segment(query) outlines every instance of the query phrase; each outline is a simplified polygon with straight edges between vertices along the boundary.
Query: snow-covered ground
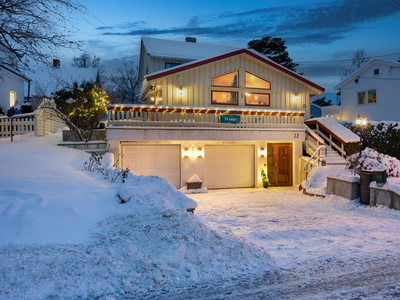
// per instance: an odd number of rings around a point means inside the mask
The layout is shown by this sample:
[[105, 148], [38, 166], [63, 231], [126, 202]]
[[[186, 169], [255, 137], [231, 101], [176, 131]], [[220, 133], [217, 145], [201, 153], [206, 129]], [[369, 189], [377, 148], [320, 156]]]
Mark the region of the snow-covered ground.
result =
[[[126, 184], [112, 183], [82, 168], [89, 155], [81, 151], [55, 146], [60, 138], [60, 133], [42, 138], [29, 137], [13, 143], [0, 139], [0, 299], [119, 299], [123, 297], [130, 299], [197, 299], [244, 299], [360, 299], [375, 296], [371, 299], [395, 299], [400, 293], [400, 286], [391, 280], [400, 274], [396, 258], [400, 253], [400, 212], [384, 207], [370, 207], [336, 196], [329, 196], [325, 198], [305, 196], [295, 188], [212, 190], [207, 193], [185, 195], [177, 191], [165, 180], [152, 176], [131, 177]], [[373, 281], [382, 285], [377, 297], [372, 283], [364, 282], [372, 267], [378, 275]], [[316, 281], [322, 278], [331, 278], [330, 288]], [[377, 268], [391, 277], [384, 282]], [[197, 206], [194, 214], [187, 213], [185, 208]], [[352, 280], [360, 276], [360, 281], [342, 280], [351, 273]], [[340, 292], [340, 284], [347, 285], [345, 292]]]

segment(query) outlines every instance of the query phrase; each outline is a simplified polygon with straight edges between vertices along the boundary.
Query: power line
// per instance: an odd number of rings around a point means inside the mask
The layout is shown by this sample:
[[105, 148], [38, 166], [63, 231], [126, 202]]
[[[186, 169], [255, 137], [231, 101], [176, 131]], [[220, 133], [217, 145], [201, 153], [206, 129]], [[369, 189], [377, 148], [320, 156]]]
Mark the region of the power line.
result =
[[[385, 0], [381, 0], [384, 2], [392, 6], [392, 7], [396, 7], [395, 8], [400, 10], [400, 7], [396, 6], [396, 5]], [[394, 0], [391, 0], [395, 3], [400, 4], [400, 3], [399, 3]]]

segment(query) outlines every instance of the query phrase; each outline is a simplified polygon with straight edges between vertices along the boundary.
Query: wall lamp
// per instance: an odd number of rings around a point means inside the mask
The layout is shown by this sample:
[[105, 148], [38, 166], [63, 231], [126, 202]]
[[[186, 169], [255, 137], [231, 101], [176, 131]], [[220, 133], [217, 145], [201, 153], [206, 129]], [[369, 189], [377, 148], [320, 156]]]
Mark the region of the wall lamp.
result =
[[183, 154], [184, 158], [188, 158], [189, 156], [189, 149], [187, 148], [185, 148], [183, 152]]
[[295, 93], [295, 100], [298, 101], [299, 101], [300, 97], [298, 93]]
[[266, 152], [265, 148], [261, 148], [260, 151], [260, 155], [261, 157], [265, 157], [266, 156]]
[[183, 89], [181, 86], [179, 89], [179, 95], [181, 95], [182, 97], [183, 93]]
[[198, 158], [200, 158], [204, 157], [204, 150], [202, 148], [198, 148], [197, 150], [197, 154]]

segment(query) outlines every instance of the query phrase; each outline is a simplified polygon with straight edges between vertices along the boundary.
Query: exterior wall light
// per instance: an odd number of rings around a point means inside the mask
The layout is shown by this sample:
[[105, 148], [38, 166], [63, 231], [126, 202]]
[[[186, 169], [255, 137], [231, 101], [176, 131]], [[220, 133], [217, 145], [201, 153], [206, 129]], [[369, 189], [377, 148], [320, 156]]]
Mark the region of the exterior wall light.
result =
[[183, 94], [183, 90], [181, 86], [179, 89], [179, 95], [182, 96]]
[[298, 93], [296, 93], [295, 96], [295, 100], [298, 101], [299, 101], [300, 97]]
[[187, 148], [185, 148], [183, 152], [183, 154], [184, 158], [188, 158], [189, 156], [189, 149]]
[[266, 152], [265, 148], [261, 148], [260, 151], [260, 155], [261, 157], [265, 157], [266, 156]]
[[197, 150], [197, 154], [198, 158], [200, 158], [204, 157], [204, 150], [202, 148], [198, 148]]

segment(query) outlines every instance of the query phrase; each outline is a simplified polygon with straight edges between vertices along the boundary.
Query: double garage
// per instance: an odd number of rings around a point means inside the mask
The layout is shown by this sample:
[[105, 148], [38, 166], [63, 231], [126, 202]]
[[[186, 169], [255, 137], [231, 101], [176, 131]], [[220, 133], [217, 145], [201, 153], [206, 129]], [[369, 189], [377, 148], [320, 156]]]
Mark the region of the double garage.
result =
[[255, 187], [256, 165], [256, 150], [254, 145], [204, 145], [204, 154], [201, 158], [191, 153], [187, 158], [182, 154], [182, 145], [133, 145], [128, 143], [121, 145], [121, 165], [124, 169], [127, 167], [138, 175], [155, 175], [166, 178], [177, 188], [181, 188], [184, 183], [191, 176], [196, 172], [203, 181], [203, 185], [209, 189], [251, 187]]

